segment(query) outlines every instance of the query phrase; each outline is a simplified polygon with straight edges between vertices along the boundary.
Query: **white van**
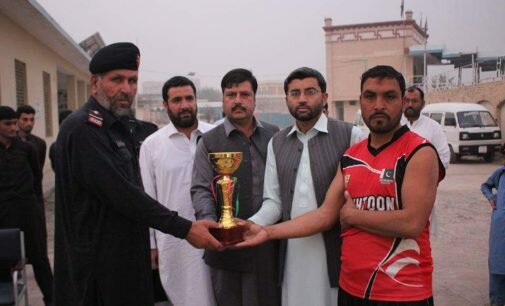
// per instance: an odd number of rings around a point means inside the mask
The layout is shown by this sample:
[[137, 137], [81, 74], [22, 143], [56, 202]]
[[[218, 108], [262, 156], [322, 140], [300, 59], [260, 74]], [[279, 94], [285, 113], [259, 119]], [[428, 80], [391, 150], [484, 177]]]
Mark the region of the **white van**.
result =
[[455, 162], [459, 160], [461, 156], [471, 155], [484, 157], [485, 161], [490, 162], [493, 160], [494, 153], [500, 150], [501, 146], [501, 134], [500, 129], [495, 120], [486, 108], [479, 104], [467, 103], [447, 102], [449, 103], [435, 103], [426, 105], [422, 112], [422, 114], [427, 116], [441, 124], [447, 138], [451, 154], [451, 162]]

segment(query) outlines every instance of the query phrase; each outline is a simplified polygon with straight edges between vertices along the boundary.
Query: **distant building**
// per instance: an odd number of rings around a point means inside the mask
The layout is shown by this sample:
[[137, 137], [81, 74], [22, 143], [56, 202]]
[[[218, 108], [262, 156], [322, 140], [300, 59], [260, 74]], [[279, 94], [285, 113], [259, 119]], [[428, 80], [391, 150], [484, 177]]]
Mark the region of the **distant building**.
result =
[[377, 65], [390, 65], [399, 71], [403, 73], [408, 83], [416, 83], [424, 73], [423, 58], [415, 58], [409, 54], [409, 47], [426, 44], [428, 38], [427, 29], [417, 24], [411, 11], [407, 11], [405, 20], [345, 25], [332, 25], [332, 18], [326, 18], [324, 27], [326, 50], [326, 69], [329, 99], [329, 111], [331, 116], [345, 121], [352, 122], [356, 111], [359, 107], [360, 83], [360, 76], [366, 70]]
[[167, 124], [169, 121], [168, 117], [164, 109], [162, 101], [163, 101], [161, 94], [161, 88], [159, 93], [147, 93], [137, 94], [136, 98], [135, 111], [135, 115], [138, 119], [151, 122], [156, 124], [160, 126]]
[[282, 81], [263, 81], [258, 83], [258, 88], [256, 96], [256, 113], [289, 113], [286, 104], [285, 99], [285, 95]]
[[293, 122], [293, 119], [288, 110], [286, 104], [283, 81], [262, 81], [258, 83], [258, 88], [256, 96], [256, 115], [260, 120], [282, 127], [290, 126]]
[[142, 82], [142, 94], [152, 95], [156, 95], [160, 97], [161, 100], [162, 95], [161, 95], [164, 82], [158, 81], [144, 81], [146, 82]]
[[35, 0], [17, 0], [15, 1], [0, 1], [0, 104], [15, 108], [19, 105], [29, 104], [37, 110], [36, 123], [33, 133], [45, 139], [49, 143], [53, 142], [57, 133], [58, 125], [58, 111], [64, 109], [75, 109], [84, 103], [89, 95], [89, 74], [88, 69], [90, 57], [55, 21]]
[[199, 99], [198, 100], [198, 119], [208, 123], [214, 123], [219, 120], [224, 117], [223, 116], [222, 101], [210, 101]]

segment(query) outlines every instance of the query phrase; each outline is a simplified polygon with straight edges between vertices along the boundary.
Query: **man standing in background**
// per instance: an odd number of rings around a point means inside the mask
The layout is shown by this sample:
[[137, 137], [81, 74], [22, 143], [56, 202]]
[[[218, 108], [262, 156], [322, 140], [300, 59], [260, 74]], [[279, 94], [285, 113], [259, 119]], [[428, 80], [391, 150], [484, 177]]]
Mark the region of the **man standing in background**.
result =
[[[410, 130], [427, 139], [434, 146], [445, 169], [448, 168], [450, 161], [450, 150], [448, 145], [446, 136], [440, 124], [434, 120], [421, 114], [422, 110], [425, 106], [424, 93], [422, 89], [416, 86], [407, 87], [404, 97], [404, 109], [403, 113], [405, 118], [407, 119], [405, 123], [409, 128]], [[436, 238], [438, 225], [436, 210], [438, 205], [434, 205], [432, 211], [430, 219], [430, 235]]]
[[410, 130], [427, 139], [433, 144], [436, 149], [442, 163], [447, 170], [450, 160], [450, 151], [445, 134], [440, 124], [429, 117], [421, 115], [422, 110], [425, 106], [424, 93], [422, 89], [416, 86], [412, 86], [406, 89], [404, 100], [404, 111], [403, 113], [407, 121], [406, 123]]
[[[40, 186], [42, 186], [44, 167], [46, 156], [46, 142], [41, 138], [31, 133], [35, 123], [35, 110], [31, 105], [26, 104], [18, 107], [16, 111], [17, 117], [18, 136], [21, 140], [31, 144], [35, 149], [41, 173], [40, 177], [38, 177]], [[48, 256], [47, 241], [47, 231], [45, 211], [45, 203], [42, 188], [41, 193], [37, 195], [38, 200], [37, 213], [40, 220], [37, 224], [38, 226], [39, 238], [42, 248], [40, 263], [40, 267], [37, 268], [44, 272], [42, 272], [44, 276], [40, 281], [51, 279], [51, 285], [47, 285], [52, 289], [52, 274]]]
[[31, 106], [26, 104], [18, 107], [16, 112], [18, 118], [17, 122], [18, 130], [18, 135], [23, 141], [27, 141], [33, 144], [36, 150], [41, 170], [43, 171], [46, 157], [46, 142], [41, 138], [31, 133], [34, 127], [35, 121], [35, 109]]
[[[0, 228], [18, 228], [24, 232], [26, 256], [33, 267], [35, 278], [40, 289], [46, 306], [51, 306], [53, 301], [53, 292], [52, 287], [53, 277], [47, 254], [47, 242], [40, 215], [40, 200], [42, 196], [42, 186], [41, 182], [42, 174], [37, 153], [33, 145], [23, 141], [16, 137], [16, 112], [8, 106], [0, 106]], [[4, 279], [4, 271], [0, 271], [0, 278]]]

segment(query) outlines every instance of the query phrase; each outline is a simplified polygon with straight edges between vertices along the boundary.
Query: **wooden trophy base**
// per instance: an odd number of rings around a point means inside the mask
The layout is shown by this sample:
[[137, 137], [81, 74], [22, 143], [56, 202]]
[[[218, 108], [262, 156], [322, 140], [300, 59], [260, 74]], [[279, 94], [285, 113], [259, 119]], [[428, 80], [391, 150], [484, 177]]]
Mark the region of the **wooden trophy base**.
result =
[[244, 240], [243, 238], [243, 234], [245, 231], [245, 226], [238, 225], [229, 229], [219, 228], [210, 228], [209, 230], [212, 235], [225, 246], [227, 246], [235, 244], [240, 242]]

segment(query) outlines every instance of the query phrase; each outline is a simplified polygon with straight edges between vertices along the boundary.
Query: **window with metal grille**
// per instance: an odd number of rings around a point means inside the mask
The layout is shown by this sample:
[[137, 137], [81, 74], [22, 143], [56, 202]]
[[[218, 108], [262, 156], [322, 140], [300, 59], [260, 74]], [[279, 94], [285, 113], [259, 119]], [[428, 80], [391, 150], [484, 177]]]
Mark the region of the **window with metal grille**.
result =
[[16, 93], [16, 98], [17, 106], [24, 105], [22, 104], [27, 104], [27, 78], [26, 65], [25, 63], [15, 59], [15, 71]]
[[43, 91], [44, 101], [45, 121], [45, 125], [46, 137], [52, 137], [53, 135], [53, 129], [52, 110], [51, 87], [51, 81], [50, 74], [46, 72], [42, 71], [43, 83]]

